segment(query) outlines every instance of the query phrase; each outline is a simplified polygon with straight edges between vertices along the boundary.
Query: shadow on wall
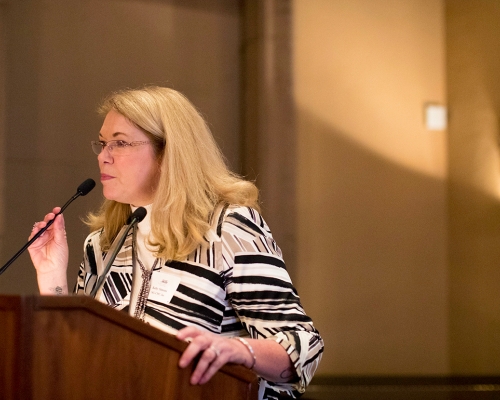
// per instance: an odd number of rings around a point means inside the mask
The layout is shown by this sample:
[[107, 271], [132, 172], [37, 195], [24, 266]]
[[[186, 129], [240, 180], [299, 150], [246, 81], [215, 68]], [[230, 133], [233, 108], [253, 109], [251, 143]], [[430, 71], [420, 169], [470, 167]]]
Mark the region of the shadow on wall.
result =
[[450, 244], [450, 329], [451, 367], [453, 372], [459, 374], [500, 374], [500, 369], [500, 317], [500, 211], [499, 200], [475, 189], [450, 181]]
[[[347, 134], [328, 125], [306, 110], [298, 110], [299, 153], [298, 218], [299, 263], [297, 285], [306, 309], [312, 316], [326, 343], [325, 354], [319, 370], [320, 374], [443, 374], [450, 373], [449, 320], [461, 307], [453, 296], [450, 304], [448, 294], [454, 283], [448, 267], [448, 211], [447, 182], [397, 165], [350, 140]], [[477, 299], [475, 306], [480, 310], [481, 302], [494, 301], [500, 284], [500, 272], [491, 273], [500, 257], [500, 250], [492, 244], [500, 234], [500, 207], [497, 200], [463, 187], [462, 201], [486, 205], [482, 215], [471, 215], [471, 225], [463, 228], [469, 235], [482, 242], [480, 264], [463, 266], [477, 270], [477, 276], [490, 280], [487, 285], [470, 287], [471, 295]], [[495, 314], [487, 313], [480, 317], [489, 321], [491, 333], [500, 334], [500, 323]], [[483, 337], [490, 349], [497, 348], [490, 338]], [[465, 325], [475, 322], [456, 319], [456, 324]]]

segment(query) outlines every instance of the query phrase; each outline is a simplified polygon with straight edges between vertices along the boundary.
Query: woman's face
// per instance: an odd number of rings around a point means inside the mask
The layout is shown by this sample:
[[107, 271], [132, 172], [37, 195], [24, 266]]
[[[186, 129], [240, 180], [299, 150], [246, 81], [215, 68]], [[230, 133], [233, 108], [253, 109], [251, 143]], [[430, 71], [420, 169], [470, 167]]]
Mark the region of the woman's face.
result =
[[[103, 194], [106, 199], [136, 206], [144, 206], [152, 203], [159, 179], [159, 162], [155, 154], [151, 142], [127, 148], [126, 154], [120, 154], [116, 148], [110, 152], [107, 145], [98, 156], [98, 160], [101, 175], [100, 177], [103, 188]], [[148, 136], [121, 114], [112, 110], [105, 117], [99, 136], [100, 141], [109, 142], [115, 140], [127, 142], [140, 142], [149, 141]]]

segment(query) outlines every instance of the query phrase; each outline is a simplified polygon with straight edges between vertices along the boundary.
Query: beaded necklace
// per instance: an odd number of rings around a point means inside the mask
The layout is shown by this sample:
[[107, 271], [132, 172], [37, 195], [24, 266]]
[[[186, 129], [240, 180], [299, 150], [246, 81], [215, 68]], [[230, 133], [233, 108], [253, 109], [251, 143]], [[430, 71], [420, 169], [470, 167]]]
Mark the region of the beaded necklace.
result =
[[141, 270], [141, 276], [142, 280], [141, 284], [141, 288], [139, 292], [135, 309], [134, 316], [140, 320], [144, 321], [147, 300], [149, 295], [151, 284], [151, 280], [152, 274], [156, 267], [160, 259], [156, 258], [152, 266], [151, 270], [148, 270], [137, 256], [137, 246], [135, 246], [136, 240], [136, 231], [134, 228], [133, 241], [133, 264], [136, 260], [139, 265]]

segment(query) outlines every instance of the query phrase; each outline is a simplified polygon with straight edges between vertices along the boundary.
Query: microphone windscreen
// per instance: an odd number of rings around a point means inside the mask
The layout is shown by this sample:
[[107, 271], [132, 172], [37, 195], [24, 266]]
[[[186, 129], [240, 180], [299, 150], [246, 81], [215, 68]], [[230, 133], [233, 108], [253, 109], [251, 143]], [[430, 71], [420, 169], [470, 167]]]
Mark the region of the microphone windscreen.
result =
[[127, 224], [129, 224], [135, 219], [137, 224], [143, 220], [147, 213], [147, 210], [143, 207], [139, 207], [130, 215], [127, 221]]
[[77, 188], [77, 193], [78, 193], [82, 196], [84, 196], [90, 192], [95, 186], [95, 181], [92, 179], [90, 178], [86, 180]]

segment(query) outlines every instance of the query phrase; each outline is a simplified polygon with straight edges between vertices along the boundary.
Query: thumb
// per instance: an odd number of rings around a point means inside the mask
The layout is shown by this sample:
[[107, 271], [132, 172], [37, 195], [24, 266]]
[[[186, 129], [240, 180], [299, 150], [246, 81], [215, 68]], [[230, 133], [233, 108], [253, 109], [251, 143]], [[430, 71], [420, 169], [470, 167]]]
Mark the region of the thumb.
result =
[[65, 223], [63, 214], [60, 214], [55, 217], [55, 219], [53, 225], [54, 230], [56, 235], [64, 235], [64, 237], [66, 233], [65, 228]]

